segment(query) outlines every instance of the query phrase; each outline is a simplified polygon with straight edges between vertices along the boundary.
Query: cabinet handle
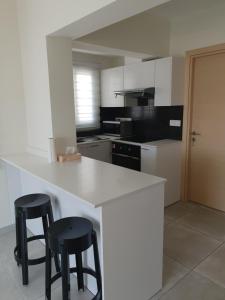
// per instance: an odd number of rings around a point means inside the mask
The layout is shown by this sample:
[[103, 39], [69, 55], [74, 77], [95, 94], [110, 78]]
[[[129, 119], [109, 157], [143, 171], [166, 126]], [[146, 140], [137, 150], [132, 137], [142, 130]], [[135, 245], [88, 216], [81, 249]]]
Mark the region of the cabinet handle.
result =
[[123, 154], [117, 153], [112, 153], [112, 155], [121, 157], [128, 158], [135, 160], [140, 160], [140, 158], [138, 157], [131, 156]]
[[141, 148], [141, 150], [144, 150], [149, 151], [151, 149], [147, 148]]

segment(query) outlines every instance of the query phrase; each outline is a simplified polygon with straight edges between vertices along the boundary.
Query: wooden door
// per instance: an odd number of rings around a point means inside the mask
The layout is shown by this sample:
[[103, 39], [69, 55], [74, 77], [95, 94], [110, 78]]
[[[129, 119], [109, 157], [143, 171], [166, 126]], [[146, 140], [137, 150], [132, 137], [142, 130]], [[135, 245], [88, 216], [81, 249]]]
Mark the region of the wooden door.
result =
[[206, 55], [196, 56], [193, 61], [192, 84], [192, 108], [190, 132], [190, 137], [192, 140], [190, 146], [189, 173], [188, 199], [203, 204], [210, 207], [225, 211], [225, 52], [219, 53], [206, 53]]

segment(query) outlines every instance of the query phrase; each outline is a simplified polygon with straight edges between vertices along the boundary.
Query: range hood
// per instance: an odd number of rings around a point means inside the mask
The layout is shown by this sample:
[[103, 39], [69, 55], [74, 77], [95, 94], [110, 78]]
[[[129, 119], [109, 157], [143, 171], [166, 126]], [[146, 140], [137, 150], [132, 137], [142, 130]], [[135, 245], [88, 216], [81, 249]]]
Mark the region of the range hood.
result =
[[136, 89], [124, 90], [114, 91], [115, 96], [119, 96], [117, 95], [124, 96], [128, 96], [134, 98], [143, 98], [154, 99], [155, 92], [155, 88], [153, 87], [149, 87], [151, 88], [142, 88]]

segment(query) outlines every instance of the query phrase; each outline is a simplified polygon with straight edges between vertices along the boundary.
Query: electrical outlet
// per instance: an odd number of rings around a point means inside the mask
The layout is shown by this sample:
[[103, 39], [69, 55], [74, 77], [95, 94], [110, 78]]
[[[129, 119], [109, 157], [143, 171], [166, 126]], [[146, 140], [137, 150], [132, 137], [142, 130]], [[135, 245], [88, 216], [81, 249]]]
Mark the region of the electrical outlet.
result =
[[170, 120], [170, 126], [177, 127], [181, 127], [181, 120]]

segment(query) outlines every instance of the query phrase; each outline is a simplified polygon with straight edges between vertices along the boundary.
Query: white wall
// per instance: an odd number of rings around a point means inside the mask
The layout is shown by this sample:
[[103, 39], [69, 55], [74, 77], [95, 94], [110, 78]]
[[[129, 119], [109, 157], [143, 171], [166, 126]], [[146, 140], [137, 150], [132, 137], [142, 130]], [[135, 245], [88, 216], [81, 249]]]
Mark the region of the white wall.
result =
[[64, 153], [66, 149], [65, 150], [65, 146], [75, 146], [76, 131], [75, 122], [75, 112], [74, 101], [73, 82], [72, 59], [72, 40], [69, 38], [52, 37], [48, 37], [47, 40], [48, 65], [49, 73], [50, 92], [51, 100], [52, 122], [53, 135], [56, 140], [56, 149], [57, 153]]
[[25, 144], [25, 106], [23, 96], [22, 80], [21, 61], [21, 57], [17, 19], [16, 12], [16, 0], [0, 0], [0, 38], [1, 42], [0, 49], [0, 153], [19, 152], [24, 150]]
[[113, 23], [167, 1], [169, 0], [138, 0], [140, 1], [132, 0], [66, 0], [62, 1], [58, 0], [17, 0], [18, 14], [19, 17], [23, 72], [27, 122], [27, 131], [28, 151], [39, 154], [47, 157], [48, 147], [48, 138], [53, 136], [50, 86], [48, 68], [47, 53], [46, 36], [57, 32], [58, 35], [65, 35], [76, 38]]
[[169, 22], [164, 18], [154, 16], [149, 14], [149, 12], [145, 12], [138, 15], [112, 25], [107, 27], [85, 36], [77, 40], [84, 42], [96, 44], [98, 45], [131, 51], [135, 52], [146, 53], [150, 55], [154, 55], [159, 56], [167, 55], [169, 51], [169, 37], [170, 27]]
[[81, 64], [86, 64], [96, 66], [100, 69], [104, 69], [111, 68], [123, 65], [124, 63], [124, 58], [122, 57], [110, 56], [93, 54], [76, 51], [73, 51], [72, 55], [73, 57], [73, 63], [76, 64], [76, 63]]
[[62, 1], [48, 0], [17, 0], [18, 12], [20, 28], [20, 33], [22, 56], [22, 60], [24, 83], [24, 88], [26, 108], [27, 124], [27, 146], [28, 151], [47, 157], [48, 149], [48, 138], [53, 136], [51, 102], [48, 66], [46, 35], [73, 22], [113, 1], [111, 0], [98, 0], [94, 1], [88, 0], [66, 0]]
[[184, 55], [185, 51], [208, 46], [217, 44], [221, 43], [225, 43], [225, 4], [223, 5], [196, 13], [190, 16], [179, 19], [173, 20], [171, 23], [170, 51], [171, 55]]

